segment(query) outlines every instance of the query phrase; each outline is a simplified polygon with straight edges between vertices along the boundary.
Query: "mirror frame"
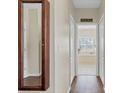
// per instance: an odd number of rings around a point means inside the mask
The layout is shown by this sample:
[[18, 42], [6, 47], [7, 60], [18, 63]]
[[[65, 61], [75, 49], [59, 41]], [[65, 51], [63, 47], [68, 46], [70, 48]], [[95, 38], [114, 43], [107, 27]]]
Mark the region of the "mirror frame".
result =
[[[50, 27], [49, 19], [50, 21], [50, 6], [48, 0], [18, 0], [18, 90], [32, 90], [30, 91], [35, 90], [35, 91], [42, 90], [47, 90], [49, 87], [49, 73], [50, 75], [49, 70], [49, 44], [50, 30], [49, 32], [50, 28], [49, 25]], [[25, 3], [41, 3], [42, 5], [42, 30], [41, 28], [42, 34], [42, 63], [41, 61], [42, 65], [42, 70], [41, 68], [42, 74], [42, 82], [41, 86], [24, 86], [23, 81], [23, 15], [22, 17], [23, 13], [23, 9], [22, 4]]]

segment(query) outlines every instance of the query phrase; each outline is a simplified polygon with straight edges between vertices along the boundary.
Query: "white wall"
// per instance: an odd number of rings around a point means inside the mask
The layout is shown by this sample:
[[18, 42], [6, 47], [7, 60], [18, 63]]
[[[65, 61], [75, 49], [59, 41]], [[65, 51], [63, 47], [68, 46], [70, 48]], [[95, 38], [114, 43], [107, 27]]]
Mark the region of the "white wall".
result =
[[50, 2], [50, 86], [48, 90], [46, 91], [19, 91], [19, 93], [55, 93], [54, 90], [54, 85], [55, 87], [54, 83], [55, 85], [54, 81], [55, 75], [54, 67], [55, 69], [54, 64], [55, 66], [54, 59], [54, 0], [49, 0]]
[[96, 39], [96, 27], [92, 28], [90, 28], [90, 25], [88, 29], [86, 28], [79, 28], [78, 31], [79, 31], [78, 34], [79, 37], [86, 36], [91, 37]]
[[80, 18], [93, 18], [93, 22], [96, 23], [97, 22], [99, 17], [98, 14], [98, 9], [96, 8], [93, 9], [89, 8], [76, 8], [75, 11], [75, 18], [77, 23], [80, 23]]
[[69, 60], [69, 29], [70, 15], [74, 16], [74, 8], [71, 0], [55, 0], [55, 93], [67, 93], [69, 86], [70, 73], [69, 73], [70, 68], [69, 63], [70, 65]]
[[76, 17], [75, 12], [76, 10], [74, 9], [76, 9], [72, 1], [73, 0], [69, 0], [69, 12], [70, 14], [73, 18], [75, 21], [75, 15]]
[[67, 93], [68, 88], [69, 84], [69, 5], [68, 0], [55, 0], [55, 93]]
[[105, 0], [100, 0], [102, 1], [98, 11], [99, 15], [99, 21], [101, 18], [103, 14], [104, 16], [105, 10]]

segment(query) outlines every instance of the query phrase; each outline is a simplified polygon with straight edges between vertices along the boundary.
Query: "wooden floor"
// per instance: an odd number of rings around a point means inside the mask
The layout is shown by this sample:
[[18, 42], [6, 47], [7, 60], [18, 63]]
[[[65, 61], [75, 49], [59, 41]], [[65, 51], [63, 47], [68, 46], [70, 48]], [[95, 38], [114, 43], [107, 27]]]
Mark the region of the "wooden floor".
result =
[[75, 77], [74, 82], [73, 80], [72, 87], [70, 93], [105, 93], [103, 87], [102, 83], [99, 77], [93, 76], [77, 76], [79, 77]]
[[41, 86], [41, 76], [30, 76], [26, 78], [24, 78], [24, 86]]

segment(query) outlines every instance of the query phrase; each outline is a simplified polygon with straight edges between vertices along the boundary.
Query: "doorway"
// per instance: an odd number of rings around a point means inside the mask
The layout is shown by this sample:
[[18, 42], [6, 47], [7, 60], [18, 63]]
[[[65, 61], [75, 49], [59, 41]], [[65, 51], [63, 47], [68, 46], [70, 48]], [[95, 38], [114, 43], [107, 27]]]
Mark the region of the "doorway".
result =
[[97, 58], [98, 60], [97, 53], [97, 24], [78, 24], [77, 29], [77, 75], [86, 75], [90, 76], [91, 75], [96, 76], [98, 73], [98, 65]]

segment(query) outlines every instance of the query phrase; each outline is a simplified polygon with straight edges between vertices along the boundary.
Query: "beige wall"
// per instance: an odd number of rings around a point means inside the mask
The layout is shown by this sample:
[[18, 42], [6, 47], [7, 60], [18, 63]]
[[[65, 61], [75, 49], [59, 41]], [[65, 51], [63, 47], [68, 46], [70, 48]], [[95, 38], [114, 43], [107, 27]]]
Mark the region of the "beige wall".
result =
[[93, 9], [87, 8], [76, 8], [75, 11], [75, 18], [77, 23], [80, 23], [80, 18], [93, 18], [93, 22], [96, 23], [97, 22], [99, 17], [98, 14], [98, 9], [97, 8]]

